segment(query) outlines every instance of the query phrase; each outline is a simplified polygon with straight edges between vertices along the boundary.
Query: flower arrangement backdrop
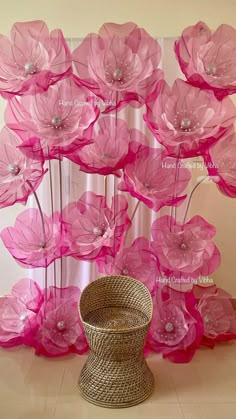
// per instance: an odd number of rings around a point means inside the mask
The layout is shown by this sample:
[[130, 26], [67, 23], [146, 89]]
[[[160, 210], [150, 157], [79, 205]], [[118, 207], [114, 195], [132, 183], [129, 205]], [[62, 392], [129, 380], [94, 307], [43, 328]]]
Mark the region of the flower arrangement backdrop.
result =
[[[201, 279], [210, 277], [221, 264], [220, 250], [213, 241], [217, 229], [199, 214], [189, 217], [192, 195], [202, 183], [211, 180], [222, 194], [236, 198], [236, 135], [234, 131], [236, 109], [230, 97], [236, 90], [236, 29], [223, 24], [213, 33], [202, 21], [184, 30], [181, 36], [173, 45], [177, 62], [176, 80], [171, 79], [174, 63], [171, 58], [164, 56], [164, 41], [159, 42], [134, 23], [119, 24], [105, 23], [97, 34], [90, 34], [81, 42], [67, 42], [60, 30], [49, 31], [44, 21], [13, 24], [10, 36], [0, 36], [0, 92], [6, 103], [5, 125], [0, 134], [0, 209], [20, 202], [24, 205], [13, 226], [6, 226], [1, 232], [2, 241], [16, 262], [26, 269], [26, 276], [13, 286], [11, 294], [0, 298], [0, 345], [6, 348], [22, 344], [34, 347], [36, 353], [51, 357], [86, 352], [88, 348], [78, 313], [78, 302], [84, 285], [98, 276], [117, 274], [134, 277], [148, 287], [153, 297], [154, 313], [146, 348], [158, 352], [173, 362], [189, 362], [200, 345], [214, 347], [216, 343], [236, 338], [236, 318], [231, 296], [224, 290], [213, 284], [203, 287]], [[191, 170], [196, 162], [205, 168], [206, 176], [194, 179]]]

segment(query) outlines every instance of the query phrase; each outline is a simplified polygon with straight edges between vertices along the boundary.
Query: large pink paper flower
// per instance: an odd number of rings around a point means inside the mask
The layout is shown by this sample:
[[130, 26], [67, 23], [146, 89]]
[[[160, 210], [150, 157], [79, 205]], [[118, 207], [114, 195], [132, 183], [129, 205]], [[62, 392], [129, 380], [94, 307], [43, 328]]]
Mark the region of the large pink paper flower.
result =
[[5, 246], [14, 258], [25, 267], [30, 267], [34, 268], [39, 267], [45, 267], [52, 263], [56, 258], [60, 258], [66, 250], [62, 245], [63, 241], [59, 218], [59, 214], [55, 213], [50, 217], [49, 217], [42, 213], [43, 221], [43, 226], [39, 209], [31, 208], [22, 212], [16, 219], [15, 226], [13, 227], [8, 227], [2, 230], [1, 237]]
[[36, 351], [37, 354], [43, 354], [50, 357], [65, 355], [71, 352], [81, 354], [87, 351], [88, 347], [79, 317], [78, 304], [80, 296], [80, 290], [76, 287], [71, 286], [66, 288], [60, 288], [50, 287], [49, 292], [49, 296], [43, 305], [38, 315], [38, 320], [39, 328], [37, 336]]
[[79, 77], [79, 82], [82, 83], [97, 95], [101, 97], [105, 103], [106, 108], [106, 112], [116, 108], [120, 109], [127, 104], [130, 103], [136, 106], [141, 106], [144, 102], [147, 95], [151, 93], [159, 79], [162, 78], [162, 72], [157, 68], [159, 64], [161, 56], [161, 50], [159, 44], [143, 29], [138, 28], [136, 24], [132, 23], [119, 24], [107, 23], [100, 28], [98, 35], [94, 34], [89, 34], [73, 53], [73, 58]]
[[36, 315], [40, 308], [43, 302], [43, 293], [35, 282], [27, 278], [28, 279], [23, 279], [13, 286], [11, 294], [0, 298], [0, 346], [7, 347], [15, 346], [21, 344], [32, 345], [37, 328]]
[[[45, 148], [48, 147], [52, 154], [57, 149], [68, 152], [83, 146], [91, 142], [92, 128], [94, 123], [98, 117], [99, 113], [98, 109], [91, 100], [87, 101], [88, 91], [82, 87], [77, 87], [74, 83], [72, 77], [61, 81], [55, 86], [49, 88], [46, 92], [37, 94], [33, 96], [24, 96], [19, 100], [15, 98], [8, 102], [8, 106], [5, 115], [5, 120], [8, 126], [19, 134], [24, 142], [28, 142], [30, 138], [35, 137], [40, 139]], [[44, 155], [47, 153], [45, 149]]]
[[120, 250], [115, 256], [107, 255], [101, 258], [96, 261], [98, 266], [99, 272], [103, 273], [107, 275], [122, 275], [129, 276], [143, 282], [149, 289], [151, 293], [155, 286], [157, 276], [161, 276], [158, 270], [156, 257], [155, 257], [150, 248], [149, 241], [143, 237], [139, 237], [134, 241], [130, 247], [122, 248]]
[[40, 184], [46, 171], [42, 168], [44, 162], [43, 158], [39, 161], [32, 160], [24, 156], [18, 148], [18, 146], [22, 143], [17, 134], [5, 127], [4, 127], [0, 134], [0, 208], [12, 205], [17, 202], [25, 204], [29, 196]]
[[125, 198], [120, 195], [115, 195], [112, 200], [111, 210], [107, 205], [105, 197], [91, 192], [85, 192], [78, 201], [68, 204], [63, 210], [62, 217], [67, 238], [67, 245], [69, 249], [66, 255], [71, 255], [77, 259], [90, 260], [94, 260], [98, 257], [107, 253], [114, 254], [118, 251], [122, 238], [130, 225], [130, 220], [127, 213], [128, 204]]
[[71, 62], [71, 55], [61, 30], [53, 30], [50, 34], [47, 25], [42, 21], [33, 21], [29, 22], [19, 22], [14, 24], [11, 30], [10, 39], [0, 34], [0, 92], [5, 96], [12, 94], [22, 95], [29, 94], [33, 94], [47, 90], [49, 86], [68, 76], [72, 73]]
[[236, 162], [235, 158], [236, 152], [236, 133], [230, 133], [232, 134], [226, 135], [222, 138], [207, 151], [204, 155], [204, 159], [209, 175], [212, 179], [217, 185], [220, 190], [224, 195], [236, 198]]
[[202, 287], [198, 285], [194, 285], [194, 293], [198, 300], [197, 308], [199, 311], [203, 319], [204, 329], [204, 337], [202, 343], [213, 348], [215, 343], [236, 339], [236, 315], [233, 304], [232, 297], [222, 289], [218, 288], [214, 285], [209, 287]]
[[184, 30], [180, 39], [175, 43], [175, 51], [180, 65], [183, 72], [190, 83], [205, 89], [212, 89], [218, 98], [221, 99], [226, 95], [232, 94], [236, 92], [236, 79], [235, 75], [236, 63], [236, 30], [231, 26], [224, 24], [219, 27], [213, 34], [204, 22], [199, 22], [194, 26], [188, 27]]
[[89, 173], [97, 173], [103, 175], [114, 174], [121, 177], [121, 173], [120, 169], [124, 167], [131, 158], [129, 151], [129, 145], [132, 134], [135, 130], [129, 130], [125, 121], [121, 119], [117, 119], [109, 116], [106, 116], [98, 121], [99, 129], [98, 133], [94, 138], [94, 142], [80, 149], [76, 152], [66, 156], [74, 162], [80, 165], [80, 170]]
[[147, 112], [144, 118], [147, 124], [159, 142], [164, 145], [170, 155], [177, 157], [184, 158], [200, 155], [213, 143], [217, 141], [227, 130], [232, 127], [236, 117], [236, 109], [232, 101], [228, 97], [219, 102], [212, 91], [204, 91], [187, 83], [178, 78], [171, 89], [164, 80], [160, 82], [155, 92], [148, 97], [147, 102]]
[[152, 233], [153, 241], [151, 244], [153, 249], [159, 260], [162, 270], [171, 274], [178, 278], [189, 278], [194, 279], [201, 275], [206, 276], [215, 271], [220, 264], [220, 253], [216, 246], [211, 240], [214, 236], [216, 232], [215, 228], [206, 221], [200, 216], [195, 216], [185, 224], [178, 224], [171, 216], [163, 216], [154, 221], [152, 225]]
[[183, 363], [190, 362], [199, 346], [203, 335], [203, 324], [201, 316], [199, 312], [196, 308], [196, 300], [192, 291], [182, 292], [177, 291], [165, 286], [163, 288], [157, 289], [157, 294], [155, 297], [153, 319], [151, 324], [148, 342], [149, 346], [154, 350], [162, 353], [163, 358], [167, 358], [171, 361], [177, 363]]
[[[127, 191], [133, 196], [144, 202], [149, 207], [155, 211], [159, 211], [159, 209], [166, 205], [168, 206], [181, 204], [186, 197], [186, 195], [180, 196], [186, 188], [191, 177], [191, 174], [189, 170], [181, 167], [180, 161], [170, 157], [166, 157], [165, 153], [160, 149], [141, 146], [137, 152], [134, 161], [124, 167], [124, 179], [118, 186], [118, 190]], [[131, 148], [135, 145], [132, 143]], [[178, 179], [177, 176], [177, 170], [178, 172]]]

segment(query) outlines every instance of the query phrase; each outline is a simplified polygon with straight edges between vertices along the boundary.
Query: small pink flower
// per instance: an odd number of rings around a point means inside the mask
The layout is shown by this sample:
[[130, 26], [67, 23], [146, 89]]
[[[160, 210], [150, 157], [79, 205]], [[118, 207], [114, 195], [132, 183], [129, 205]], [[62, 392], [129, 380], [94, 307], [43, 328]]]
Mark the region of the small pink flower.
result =
[[37, 328], [36, 318], [36, 314], [39, 310], [43, 301], [43, 293], [35, 282], [28, 278], [21, 280], [13, 286], [11, 294], [0, 298], [0, 346], [9, 347], [22, 344], [31, 345], [34, 340], [34, 336]]
[[89, 173], [97, 173], [103, 175], [114, 174], [121, 177], [120, 169], [124, 167], [131, 158], [129, 152], [129, 144], [131, 137], [132, 130], [130, 131], [125, 121], [121, 119], [116, 119], [110, 116], [106, 116], [98, 121], [99, 129], [98, 133], [94, 138], [94, 142], [78, 150], [77, 152], [67, 156], [72, 161], [80, 165], [80, 170]]
[[155, 298], [153, 319], [151, 325], [148, 341], [148, 345], [154, 350], [162, 353], [163, 358], [167, 358], [171, 361], [177, 363], [183, 363], [190, 362], [199, 346], [203, 335], [203, 326], [202, 319], [196, 307], [196, 300], [192, 291], [182, 292], [177, 291], [165, 286], [162, 288], [157, 289], [157, 295]]
[[[119, 190], [128, 192], [133, 196], [144, 202], [147, 206], [155, 211], [159, 211], [163, 206], [167, 205], [169, 206], [181, 204], [187, 195], [181, 196], [180, 195], [186, 188], [190, 179], [191, 175], [189, 170], [181, 167], [181, 162], [166, 156], [161, 149], [148, 147], [144, 146], [140, 146], [136, 154], [133, 162], [125, 166], [124, 171], [124, 179], [118, 186]], [[178, 180], [176, 177], [176, 172], [178, 169]], [[132, 143], [131, 148], [135, 145]]]
[[187, 83], [177, 78], [171, 90], [165, 81], [161, 81], [158, 85], [156, 91], [147, 98], [147, 113], [144, 117], [149, 127], [159, 142], [164, 145], [169, 155], [176, 157], [183, 158], [192, 157], [203, 154], [209, 147], [226, 133], [228, 129], [231, 129], [236, 117], [236, 109], [232, 101], [228, 97], [219, 102], [212, 91], [204, 91]]
[[236, 163], [235, 159], [236, 147], [236, 134], [234, 132], [230, 134], [223, 137], [215, 144], [204, 154], [204, 159], [209, 175], [212, 179], [217, 185], [220, 190], [224, 195], [236, 198]]
[[197, 307], [203, 319], [204, 329], [204, 333], [203, 344], [214, 347], [215, 343], [229, 340], [236, 339], [236, 316], [233, 304], [232, 297], [222, 289], [215, 286], [205, 287], [201, 287], [195, 284], [194, 289], [195, 296], [199, 299]]
[[[14, 98], [8, 102], [8, 106], [5, 113], [5, 119], [7, 126], [17, 132], [24, 142], [28, 142], [33, 136], [41, 140], [43, 149], [48, 148], [50, 153], [55, 155], [57, 150], [61, 150], [61, 155], [65, 151], [73, 151], [91, 142], [92, 130], [93, 125], [98, 117], [99, 113], [98, 109], [91, 101], [87, 101], [88, 91], [82, 87], [77, 87], [74, 83], [72, 77], [61, 81], [55, 86], [49, 88], [46, 92], [37, 94], [32, 96], [23, 96], [21, 100]], [[43, 153], [47, 158], [47, 149]]]
[[129, 276], [143, 282], [149, 289], [151, 293], [155, 286], [157, 276], [160, 276], [157, 265], [156, 259], [150, 248], [149, 241], [143, 237], [139, 237], [134, 241], [130, 247], [123, 248], [114, 256], [110, 255], [106, 255], [103, 257], [96, 260], [99, 272], [103, 273], [107, 275], [122, 275]]
[[51, 264], [55, 259], [59, 258], [64, 254], [66, 250], [62, 245], [63, 241], [59, 218], [59, 214], [55, 213], [50, 217], [49, 217], [42, 213], [44, 226], [42, 226], [42, 221], [39, 210], [34, 208], [30, 208], [22, 212], [16, 219], [15, 226], [13, 227], [8, 227], [2, 230], [1, 237], [5, 246], [11, 254], [19, 263], [25, 267], [30, 267], [34, 268], [39, 267], [45, 267]]
[[39, 330], [37, 336], [36, 353], [45, 355], [51, 357], [63, 355], [73, 352], [81, 354], [87, 351], [88, 347], [79, 317], [78, 304], [80, 296], [80, 291], [77, 287], [58, 288], [50, 287], [50, 293], [48, 298], [43, 305], [38, 315]]
[[220, 25], [213, 34], [204, 22], [199, 22], [194, 26], [188, 27], [184, 30], [180, 39], [176, 41], [175, 48], [176, 55], [182, 70], [189, 82], [194, 85], [206, 89], [212, 89], [217, 97], [221, 99], [225, 96], [236, 92], [235, 67], [236, 69], [236, 30], [232, 27], [226, 24]]
[[4, 127], [0, 134], [0, 153], [1, 157], [0, 162], [0, 208], [6, 207], [14, 204], [17, 202], [26, 203], [29, 195], [35, 191], [41, 182], [46, 171], [43, 168], [44, 160], [36, 161], [25, 157], [18, 148], [21, 143], [21, 141], [17, 134], [5, 127]]
[[72, 54], [76, 69], [79, 76], [78, 82], [83, 84], [97, 95], [104, 100], [106, 109], [105, 111], [108, 112], [116, 108], [120, 109], [129, 103], [135, 106], [141, 106], [144, 102], [147, 95], [151, 93], [159, 79], [162, 78], [162, 72], [157, 68], [159, 64], [161, 56], [161, 50], [159, 44], [143, 29], [138, 28], [136, 24], [132, 23], [119, 24], [107, 23], [100, 28], [98, 35], [90, 33]]
[[163, 216], [153, 222], [152, 227], [152, 236], [154, 241], [151, 243], [152, 248], [159, 260], [162, 270], [171, 274], [175, 274], [176, 278], [182, 278], [186, 277], [197, 278], [199, 275], [206, 276], [215, 271], [220, 264], [220, 253], [216, 246], [211, 240], [214, 236], [216, 232], [215, 228], [199, 216], [195, 216], [185, 224], [178, 224], [171, 216]]
[[61, 79], [68, 76], [72, 73], [71, 60], [71, 54], [61, 31], [59, 30], [53, 30], [50, 34], [45, 22], [39, 21], [19, 22], [14, 24], [11, 30], [10, 39], [0, 34], [0, 90], [3, 96], [8, 96], [12, 94], [23, 95], [46, 91], [50, 85], [56, 83]]
[[118, 251], [122, 238], [131, 223], [127, 213], [128, 204], [125, 198], [120, 195], [115, 195], [112, 200], [111, 209], [107, 207], [106, 201], [104, 196], [98, 195], [92, 192], [85, 192], [78, 201], [68, 204], [63, 210], [62, 217], [67, 238], [66, 246], [69, 248], [67, 254], [79, 259], [88, 260], [93, 260], [107, 253], [114, 254]]

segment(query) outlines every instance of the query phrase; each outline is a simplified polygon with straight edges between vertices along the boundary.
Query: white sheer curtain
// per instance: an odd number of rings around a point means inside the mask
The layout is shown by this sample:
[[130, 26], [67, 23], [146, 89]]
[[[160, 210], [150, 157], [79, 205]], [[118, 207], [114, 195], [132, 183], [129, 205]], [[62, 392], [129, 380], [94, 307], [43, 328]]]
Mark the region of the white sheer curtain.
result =
[[[78, 166], [64, 158], [62, 165], [62, 188], [63, 206], [72, 201], [77, 201], [84, 191], [92, 191], [98, 194], [105, 194], [105, 181], [103, 176], [94, 174], [86, 174], [79, 171]], [[62, 286], [73, 285], [77, 285], [82, 289], [92, 280], [99, 276], [95, 263], [91, 262], [78, 261], [71, 257], [63, 257], [61, 261], [57, 260], [55, 264], [56, 269], [57, 285], [60, 285], [60, 276], [62, 279]], [[130, 245], [135, 237], [144, 236], [150, 239], [150, 228], [153, 221], [160, 215], [152, 211], [141, 202], [136, 213], [133, 221], [133, 225], [127, 236], [126, 245]], [[173, 48], [175, 39], [171, 38], [162, 38], [157, 40], [162, 48], [162, 55], [161, 68], [164, 70], [166, 79], [171, 85], [177, 77], [183, 77], [175, 57]], [[130, 128], [135, 128], [140, 130], [149, 138], [150, 146], [158, 147], [158, 144], [149, 131], [143, 119], [144, 107], [140, 109], [134, 109], [128, 106], [125, 109], [118, 113], [118, 117], [124, 119]], [[44, 212], [50, 215], [51, 209], [51, 202], [49, 188], [49, 175], [47, 174], [42, 184], [37, 192]], [[59, 188], [59, 162], [52, 160], [54, 209], [60, 209]], [[117, 185], [120, 180], [113, 177], [113, 175], [109, 175], [107, 185], [107, 201], [110, 205], [114, 193], [121, 193], [117, 189]], [[44, 269], [32, 269], [30, 273], [31, 278], [37, 280], [42, 286], [44, 279]], [[129, 203], [129, 215], [131, 216], [138, 201], [125, 193]], [[53, 264], [48, 267], [48, 285], [53, 285], [54, 271], [54, 266]], [[80, 39], [71, 39], [67, 41], [72, 51], [78, 46]], [[168, 213], [171, 209], [165, 208], [160, 212]], [[31, 206], [35, 206], [34, 198], [31, 198]], [[179, 214], [182, 210], [178, 209]]]

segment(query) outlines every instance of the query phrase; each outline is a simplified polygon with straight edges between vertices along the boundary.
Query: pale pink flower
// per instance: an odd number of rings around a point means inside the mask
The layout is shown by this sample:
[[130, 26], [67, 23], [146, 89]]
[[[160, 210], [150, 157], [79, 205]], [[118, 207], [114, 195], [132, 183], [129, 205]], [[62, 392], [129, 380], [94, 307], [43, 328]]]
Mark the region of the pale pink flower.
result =
[[212, 89], [219, 99], [225, 96], [236, 92], [236, 80], [235, 76], [236, 60], [236, 30], [232, 27], [226, 24], [220, 25], [215, 32], [211, 33], [209, 28], [204, 22], [198, 22], [196, 25], [188, 27], [183, 31], [180, 39], [176, 41], [175, 48], [176, 55], [182, 70], [189, 82], [192, 84], [205, 89]]
[[146, 97], [154, 89], [157, 82], [162, 76], [162, 72], [157, 68], [159, 64], [161, 56], [161, 49], [157, 41], [155, 40], [143, 29], [138, 28], [136, 24], [130, 22], [123, 24], [105, 23], [100, 29], [98, 35], [94, 34], [89, 34], [72, 54], [76, 69], [79, 77], [78, 82], [83, 84], [96, 94], [102, 98], [105, 103], [105, 111], [108, 112], [116, 108], [120, 109], [127, 104], [130, 103], [135, 106], [141, 106], [144, 102]]
[[13, 25], [10, 35], [10, 39], [0, 34], [0, 90], [3, 96], [8, 96], [11, 94], [23, 95], [28, 94], [33, 94], [47, 90], [49, 86], [68, 76], [72, 73], [71, 60], [71, 54], [61, 31], [56, 29], [50, 33], [46, 25], [43, 21], [39, 21], [22, 22], [18, 22]]
[[37, 354], [43, 354], [50, 357], [65, 355], [71, 352], [81, 354], [87, 351], [88, 347], [83, 330], [79, 315], [78, 305], [80, 296], [80, 291], [77, 287], [72, 286], [65, 288], [60, 288], [50, 287], [48, 299], [43, 305], [38, 315], [38, 320], [39, 328], [37, 336], [36, 351]]
[[[166, 156], [161, 149], [148, 147], [144, 146], [140, 146], [135, 156], [134, 161], [124, 167], [124, 175], [123, 180], [119, 183], [118, 188], [119, 190], [128, 192], [133, 196], [144, 202], [149, 207], [155, 211], [159, 211], [165, 205], [169, 206], [181, 204], [186, 197], [186, 195], [181, 195], [187, 187], [191, 174], [188, 169], [181, 167], [181, 161]], [[135, 145], [132, 143], [131, 148]]]
[[235, 158], [236, 152], [236, 133], [234, 132], [224, 136], [207, 151], [204, 155], [204, 159], [209, 175], [212, 179], [217, 185], [220, 190], [224, 195], [236, 198], [236, 162]]
[[98, 257], [107, 253], [114, 254], [118, 251], [121, 241], [126, 231], [130, 225], [130, 220], [127, 212], [128, 204], [124, 196], [119, 195], [115, 195], [112, 200], [111, 209], [107, 206], [105, 197], [91, 192], [85, 192], [77, 202], [70, 203], [63, 209], [62, 218], [67, 239], [66, 246], [69, 248], [67, 254], [79, 259], [88, 260], [94, 260]]
[[232, 101], [228, 97], [219, 102], [212, 91], [204, 91], [187, 83], [178, 78], [171, 89], [164, 80], [160, 82], [155, 92], [148, 97], [147, 102], [147, 112], [144, 117], [147, 124], [159, 142], [164, 145], [169, 155], [182, 158], [192, 157], [203, 154], [206, 149], [224, 135], [227, 130], [231, 129], [236, 117], [236, 109]]
[[67, 151], [72, 151], [91, 142], [92, 130], [93, 125], [99, 115], [99, 111], [92, 101], [87, 99], [89, 93], [84, 87], [77, 87], [74, 83], [72, 78], [68, 78], [49, 88], [46, 92], [37, 94], [32, 96], [25, 96], [20, 99], [13, 98], [8, 104], [5, 114], [5, 120], [8, 126], [19, 134], [23, 141], [26, 142], [33, 137], [40, 138], [44, 148], [48, 147], [52, 154], [55, 153], [55, 148]]
[[156, 290], [158, 291], [154, 301], [154, 311], [148, 341], [148, 345], [157, 352], [162, 352], [163, 358], [167, 358], [171, 361], [177, 363], [183, 363], [190, 362], [193, 357], [196, 350], [200, 345], [203, 334], [203, 323], [199, 312], [196, 308], [196, 300], [192, 291], [182, 292], [177, 291], [165, 286]]
[[18, 147], [22, 142], [17, 134], [5, 127], [4, 127], [0, 134], [0, 208], [12, 205], [17, 202], [26, 203], [29, 195], [35, 191], [41, 182], [46, 171], [43, 167], [44, 160], [38, 161], [25, 157], [18, 148]]
[[218, 288], [214, 285], [209, 287], [202, 287], [198, 285], [194, 285], [194, 292], [198, 300], [197, 307], [203, 319], [204, 329], [204, 334], [203, 343], [208, 346], [214, 347], [215, 343], [236, 339], [236, 314], [234, 309], [232, 297], [222, 289]]
[[215, 228], [200, 216], [195, 216], [185, 224], [178, 224], [171, 216], [162, 216], [153, 222], [152, 227], [152, 238], [153, 236], [152, 248], [159, 260], [162, 270], [170, 274], [175, 274], [176, 278], [182, 278], [186, 277], [197, 278], [199, 275], [206, 276], [214, 272], [220, 264], [220, 253], [216, 246], [211, 240], [214, 236], [216, 232]]
[[30, 267], [34, 268], [39, 267], [45, 267], [52, 263], [56, 259], [61, 257], [65, 252], [63, 235], [61, 230], [61, 226], [58, 213], [53, 213], [51, 218], [42, 213], [44, 228], [42, 225], [42, 221], [39, 210], [35, 208], [31, 208], [24, 211], [17, 216], [14, 227], [7, 227], [2, 230], [1, 237], [5, 246], [11, 254], [19, 263], [25, 267]]
[[157, 276], [161, 276], [158, 269], [156, 257], [155, 257], [150, 248], [149, 240], [143, 237], [139, 237], [133, 242], [131, 246], [124, 248], [123, 246], [117, 254], [113, 256], [108, 254], [103, 257], [96, 260], [99, 272], [103, 273], [107, 275], [122, 275], [129, 276], [138, 280], [144, 283], [148, 288], [152, 292], [155, 286]]
[[83, 147], [76, 152], [66, 156], [67, 158], [80, 165], [80, 170], [87, 173], [97, 173], [103, 175], [114, 174], [121, 177], [121, 170], [131, 159], [129, 151], [129, 145], [132, 133], [134, 130], [129, 130], [125, 121], [121, 119], [117, 119], [109, 116], [105, 116], [98, 121], [99, 129], [97, 135], [95, 135], [93, 143]]
[[36, 282], [32, 281], [31, 279], [25, 278], [15, 284], [12, 289], [11, 294], [0, 298], [0, 346], [9, 347], [22, 344], [31, 345], [34, 340], [35, 333], [37, 329], [36, 314], [39, 310], [43, 302], [43, 294]]

